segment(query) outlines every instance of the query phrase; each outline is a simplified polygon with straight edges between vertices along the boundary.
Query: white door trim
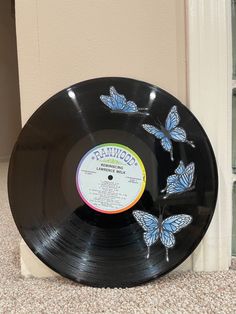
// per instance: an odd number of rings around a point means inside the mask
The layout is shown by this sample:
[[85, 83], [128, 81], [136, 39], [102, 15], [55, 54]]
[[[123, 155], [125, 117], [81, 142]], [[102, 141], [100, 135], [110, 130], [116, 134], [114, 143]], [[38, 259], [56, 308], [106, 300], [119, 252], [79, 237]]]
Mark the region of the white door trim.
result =
[[219, 188], [218, 199], [215, 213], [212, 222], [206, 235], [192, 257], [193, 261], [192, 266], [193, 270], [223, 270], [229, 268], [231, 261], [232, 215], [232, 193], [231, 142], [232, 136], [231, 132], [232, 108], [232, 69], [231, 22], [231, 0], [186, 0], [187, 55], [188, 59], [188, 104], [191, 110], [199, 120], [205, 129], [210, 139], [215, 153], [218, 166], [219, 182]]

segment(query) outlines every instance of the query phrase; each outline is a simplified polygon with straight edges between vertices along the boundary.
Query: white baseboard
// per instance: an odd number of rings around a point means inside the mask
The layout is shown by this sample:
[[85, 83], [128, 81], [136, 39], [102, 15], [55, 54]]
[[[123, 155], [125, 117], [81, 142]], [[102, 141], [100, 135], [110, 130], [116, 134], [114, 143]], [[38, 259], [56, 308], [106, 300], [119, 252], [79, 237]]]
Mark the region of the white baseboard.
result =
[[47, 278], [59, 276], [59, 275], [52, 270], [47, 266], [35, 255], [33, 253], [26, 244], [23, 239], [21, 239], [20, 244], [20, 255], [21, 273], [23, 277], [24, 277]]

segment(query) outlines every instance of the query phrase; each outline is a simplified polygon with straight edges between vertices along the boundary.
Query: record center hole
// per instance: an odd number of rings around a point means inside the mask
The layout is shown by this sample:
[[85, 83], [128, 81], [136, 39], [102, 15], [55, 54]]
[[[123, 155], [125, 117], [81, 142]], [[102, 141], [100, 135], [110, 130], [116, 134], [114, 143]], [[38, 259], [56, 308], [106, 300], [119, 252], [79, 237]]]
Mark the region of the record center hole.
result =
[[108, 177], [109, 180], [112, 180], [113, 178], [112, 174], [111, 176], [110, 174]]

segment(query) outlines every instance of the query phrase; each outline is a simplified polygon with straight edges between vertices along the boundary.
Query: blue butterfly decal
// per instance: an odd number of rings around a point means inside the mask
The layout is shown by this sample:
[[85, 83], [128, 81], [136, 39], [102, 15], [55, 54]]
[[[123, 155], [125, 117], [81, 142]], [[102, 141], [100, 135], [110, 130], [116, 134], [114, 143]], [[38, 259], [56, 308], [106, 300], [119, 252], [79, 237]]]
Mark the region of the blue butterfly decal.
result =
[[160, 129], [149, 124], [143, 124], [142, 127], [149, 133], [155, 136], [156, 138], [161, 140], [161, 144], [164, 150], [170, 153], [171, 158], [172, 162], [174, 160], [173, 155], [173, 149], [172, 140], [176, 142], [183, 142], [195, 147], [194, 143], [191, 141], [187, 140], [187, 136], [185, 131], [182, 127], [178, 127], [178, 125], [180, 121], [180, 117], [177, 111], [177, 107], [173, 106], [168, 114], [168, 115], [165, 122], [165, 127], [164, 127], [160, 124]]
[[160, 192], [166, 192], [166, 195], [163, 197], [166, 198], [172, 194], [180, 194], [187, 191], [194, 189], [193, 180], [194, 180], [195, 164], [192, 162], [185, 167], [183, 161], [180, 161], [179, 165], [175, 170], [175, 174], [168, 176], [167, 181], [166, 187]]
[[150, 247], [158, 241], [158, 238], [166, 249], [166, 261], [169, 262], [168, 249], [175, 247], [175, 238], [174, 234], [178, 232], [183, 228], [189, 225], [192, 221], [192, 216], [184, 214], [176, 215], [171, 216], [163, 220], [161, 217], [158, 218], [146, 212], [138, 210], [133, 211], [133, 215], [137, 222], [143, 229], [145, 231], [143, 235], [144, 241], [148, 249], [147, 259], [150, 255]]
[[113, 111], [128, 113], [134, 113], [138, 112], [138, 109], [136, 104], [132, 101], [127, 101], [124, 95], [119, 94], [115, 89], [114, 87], [110, 87], [110, 96], [106, 96], [102, 95], [100, 97], [101, 101], [109, 108]]

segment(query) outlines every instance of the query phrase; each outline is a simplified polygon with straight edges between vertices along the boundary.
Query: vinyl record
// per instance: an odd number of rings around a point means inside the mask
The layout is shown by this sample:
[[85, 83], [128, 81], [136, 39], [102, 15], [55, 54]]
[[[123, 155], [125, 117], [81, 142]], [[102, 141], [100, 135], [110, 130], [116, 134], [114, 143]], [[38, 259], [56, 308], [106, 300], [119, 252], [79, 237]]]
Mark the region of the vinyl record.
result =
[[200, 124], [191, 112], [174, 97], [162, 89], [147, 83], [127, 78], [107, 77], [81, 82], [59, 92], [43, 104], [32, 116], [25, 125], [15, 145], [10, 161], [8, 181], [9, 198], [13, 217], [21, 235], [35, 255], [57, 273], [78, 282], [97, 287], [128, 287], [138, 285], [163, 275], [174, 269], [192, 253], [203, 237], [213, 216], [217, 195], [217, 169], [214, 154], [208, 138]]

